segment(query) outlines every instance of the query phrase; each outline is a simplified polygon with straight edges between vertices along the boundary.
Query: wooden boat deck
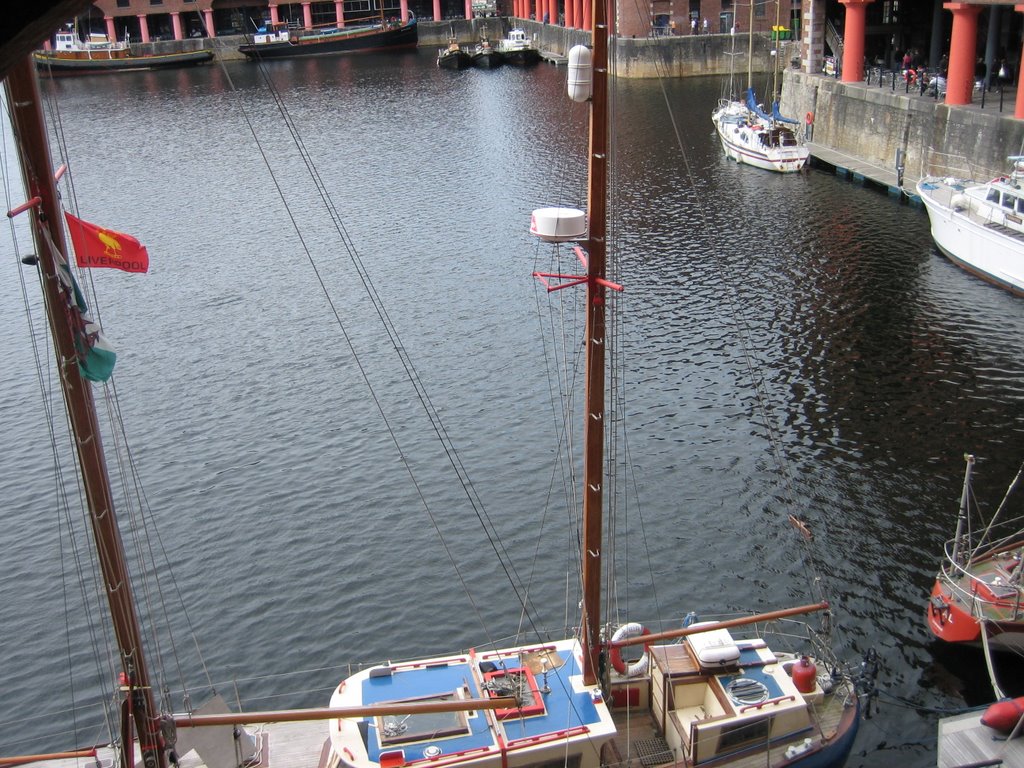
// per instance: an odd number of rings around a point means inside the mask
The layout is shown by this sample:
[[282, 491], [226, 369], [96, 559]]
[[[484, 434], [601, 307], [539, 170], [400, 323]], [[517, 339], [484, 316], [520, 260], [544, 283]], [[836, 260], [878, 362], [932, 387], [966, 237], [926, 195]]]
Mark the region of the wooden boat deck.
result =
[[958, 766], [981, 765], [1024, 766], [1024, 739], [1019, 738], [1008, 741], [1004, 738], [1000, 738], [990, 729], [980, 723], [981, 712], [970, 712], [965, 714], [946, 718], [939, 721], [938, 746], [938, 768], [954, 768]]

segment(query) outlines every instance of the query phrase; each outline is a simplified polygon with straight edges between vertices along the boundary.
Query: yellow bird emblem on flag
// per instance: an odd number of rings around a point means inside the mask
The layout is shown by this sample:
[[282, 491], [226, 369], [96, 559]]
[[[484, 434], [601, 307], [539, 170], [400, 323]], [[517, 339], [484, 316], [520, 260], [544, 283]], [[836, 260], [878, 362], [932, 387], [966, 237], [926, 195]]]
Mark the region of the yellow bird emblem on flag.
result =
[[122, 257], [122, 245], [119, 239], [113, 233], [108, 230], [99, 229], [97, 233], [98, 239], [103, 243], [105, 255], [112, 258], [119, 259]]

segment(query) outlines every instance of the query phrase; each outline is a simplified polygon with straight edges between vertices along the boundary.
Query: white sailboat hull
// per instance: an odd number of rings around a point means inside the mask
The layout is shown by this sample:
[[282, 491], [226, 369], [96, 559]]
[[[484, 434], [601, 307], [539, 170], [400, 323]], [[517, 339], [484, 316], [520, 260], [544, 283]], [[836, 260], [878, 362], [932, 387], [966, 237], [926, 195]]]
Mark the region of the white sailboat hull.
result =
[[[1024, 202], [1019, 190], [1002, 179], [983, 184], [975, 184], [954, 179], [925, 178], [918, 183], [917, 190], [928, 212], [932, 236], [939, 249], [952, 261], [965, 270], [1018, 295], [1024, 295]], [[1019, 211], [1017, 205], [1008, 208], [997, 199], [1000, 194], [1006, 195], [1008, 200], [1022, 200]], [[989, 196], [997, 196], [994, 202]]]
[[771, 171], [783, 173], [798, 172], [806, 166], [809, 158], [809, 149], [792, 139], [792, 132], [787, 128], [772, 127], [753, 115], [742, 102], [726, 102], [713, 112], [712, 118], [722, 146], [727, 156], [738, 162]]

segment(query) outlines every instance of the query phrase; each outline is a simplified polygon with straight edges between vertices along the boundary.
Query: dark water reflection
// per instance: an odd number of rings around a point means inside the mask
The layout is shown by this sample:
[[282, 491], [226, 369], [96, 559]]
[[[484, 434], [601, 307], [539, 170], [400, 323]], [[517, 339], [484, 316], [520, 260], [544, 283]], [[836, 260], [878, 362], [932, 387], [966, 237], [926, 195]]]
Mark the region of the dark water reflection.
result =
[[[546, 577], [532, 592], [545, 623], [562, 619], [565, 556], [552, 527], [533, 566], [554, 437], [546, 415], [549, 381], [538, 339], [538, 295], [529, 274], [552, 255], [526, 235], [530, 209], [547, 204], [584, 205], [586, 111], [563, 98], [563, 69], [441, 72], [427, 50], [410, 55], [283, 62], [268, 69], [272, 90], [249, 65], [52, 82], [84, 217], [139, 234], [150, 248], [154, 268], [146, 278], [94, 275], [107, 298], [103, 321], [121, 351], [119, 390], [136, 394], [122, 405], [166, 541], [214, 675], [247, 677], [468, 645], [487, 633], [469, 615], [462, 590], [438, 558], [436, 533], [424, 519], [335, 328], [319, 285], [326, 285], [401, 432], [408, 461], [421, 463], [425, 492], [447, 509], [440, 522], [490, 633], [512, 632], [519, 615], [507, 587], [495, 583], [491, 552], [440, 461], [423, 449], [425, 429], [347, 260], [347, 248], [358, 250], [517, 563]], [[965, 450], [978, 455], [977, 496], [992, 510], [1024, 453], [1024, 303], [959, 271], [932, 248], [925, 213], [819, 170], [784, 178], [726, 162], [708, 118], [721, 88], [719, 79], [623, 83], [615, 89], [614, 245], [620, 278], [626, 421], [645, 529], [625, 524], [621, 539], [650, 552], [656, 591], [636, 572], [628, 574], [630, 618], [676, 620], [689, 610], [779, 606], [807, 596], [784, 519], [794, 510], [814, 527], [817, 570], [852, 660], [874, 647], [883, 659], [881, 711], [864, 726], [851, 766], [933, 765], [936, 712], [980, 695], [978, 656], [934, 648], [923, 623], [923, 606], [943, 543], [954, 523]], [[59, 637], [36, 641], [40, 627], [63, 622], [47, 522], [52, 483], [30, 481], [48, 444], [30, 405], [34, 382], [13, 258], [1, 280], [9, 373], [0, 387], [9, 441], [0, 447], [1, 489], [10, 504], [5, 542], [19, 555], [0, 564], [0, 596], [5, 604], [0, 746], [53, 731], [43, 724], [8, 726], [37, 695], [32, 681], [64, 686], [49, 659], [68, 655]], [[349, 244], [341, 246], [303, 169], [309, 158], [340, 213]], [[296, 151], [278, 103], [302, 138], [305, 153]], [[268, 181], [263, 159], [275, 169], [285, 203]], [[291, 216], [304, 227], [300, 243], [287, 223]], [[246, 695], [268, 695], [275, 687], [255, 685]], [[296, 696], [287, 706], [323, 704]]]

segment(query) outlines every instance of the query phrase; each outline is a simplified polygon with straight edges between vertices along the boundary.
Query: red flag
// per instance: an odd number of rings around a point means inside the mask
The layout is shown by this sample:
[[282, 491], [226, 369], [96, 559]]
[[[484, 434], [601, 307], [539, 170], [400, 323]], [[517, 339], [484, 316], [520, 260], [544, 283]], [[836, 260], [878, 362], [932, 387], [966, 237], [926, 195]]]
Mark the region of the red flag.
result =
[[147, 250], [134, 237], [98, 226], [82, 220], [65, 211], [65, 216], [76, 257], [76, 264], [82, 268], [100, 267], [120, 269], [127, 272], [144, 273], [148, 271], [149, 259]]

